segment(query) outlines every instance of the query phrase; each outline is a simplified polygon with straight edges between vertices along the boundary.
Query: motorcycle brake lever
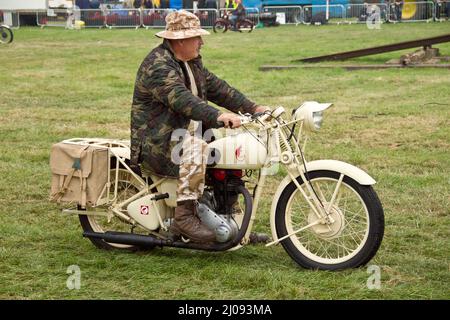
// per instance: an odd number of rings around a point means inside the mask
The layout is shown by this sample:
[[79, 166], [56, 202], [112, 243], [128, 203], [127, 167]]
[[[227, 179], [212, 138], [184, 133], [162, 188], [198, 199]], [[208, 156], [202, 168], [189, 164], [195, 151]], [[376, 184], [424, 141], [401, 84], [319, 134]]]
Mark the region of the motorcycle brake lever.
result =
[[251, 117], [253, 120], [265, 114], [263, 113], [265, 112], [257, 112], [252, 115], [251, 116]]

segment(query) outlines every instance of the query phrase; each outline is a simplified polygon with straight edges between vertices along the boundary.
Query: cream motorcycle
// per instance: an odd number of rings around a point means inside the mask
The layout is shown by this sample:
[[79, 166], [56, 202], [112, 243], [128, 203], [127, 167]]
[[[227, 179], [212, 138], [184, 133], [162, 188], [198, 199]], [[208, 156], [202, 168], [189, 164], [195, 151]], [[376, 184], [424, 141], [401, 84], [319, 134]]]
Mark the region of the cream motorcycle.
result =
[[[323, 104], [311, 101], [303, 104], [292, 112], [292, 117], [287, 117], [283, 106], [272, 111], [253, 115], [240, 114], [243, 131], [232, 133], [209, 143], [210, 156], [206, 177], [206, 185], [204, 193], [198, 204], [198, 213], [200, 220], [216, 233], [216, 243], [196, 243], [182, 237], [177, 239], [169, 231], [176, 204], [177, 180], [152, 176], [143, 178], [129, 167], [129, 142], [104, 139], [70, 139], [62, 142], [78, 146], [89, 146], [105, 150], [107, 154], [106, 182], [96, 200], [86, 205], [62, 210], [66, 212], [78, 214], [85, 236], [100, 249], [150, 249], [156, 247], [173, 247], [214, 251], [236, 250], [248, 244], [256, 213], [266, 213], [258, 207], [262, 196], [267, 199], [268, 193], [263, 191], [267, 180], [268, 184], [267, 192], [275, 191], [271, 199], [270, 220], [272, 240], [266, 247], [281, 244], [290, 257], [302, 267], [314, 269], [337, 270], [358, 267], [367, 263], [376, 253], [382, 241], [384, 230], [384, 216], [382, 206], [373, 188], [375, 180], [362, 170], [350, 164], [334, 160], [320, 160], [307, 162], [305, 156], [305, 146], [308, 134], [321, 128], [323, 112], [332, 104]], [[280, 172], [286, 175], [275, 189], [273, 184]], [[252, 178], [255, 182], [251, 194], [247, 188]]]

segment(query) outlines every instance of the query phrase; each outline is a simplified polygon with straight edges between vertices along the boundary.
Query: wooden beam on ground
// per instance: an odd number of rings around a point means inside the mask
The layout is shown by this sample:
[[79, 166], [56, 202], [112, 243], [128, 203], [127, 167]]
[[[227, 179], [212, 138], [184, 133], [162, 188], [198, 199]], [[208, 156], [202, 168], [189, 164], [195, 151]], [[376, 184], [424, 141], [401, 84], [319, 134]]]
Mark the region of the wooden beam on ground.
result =
[[374, 70], [379, 69], [402, 68], [406, 69], [411, 68], [439, 68], [450, 69], [450, 64], [421, 64], [413, 65], [391, 64], [385, 64], [387, 65], [380, 64], [375, 65], [286, 65], [282, 66], [272, 65], [264, 65], [259, 68], [260, 71], [289, 70], [287, 69], [308, 69], [317, 68], [321, 69], [336, 68], [342, 68], [348, 70]]
[[371, 55], [394, 51], [402, 50], [411, 48], [420, 47], [429, 47], [434, 44], [442, 43], [446, 42], [450, 42], [450, 34], [447, 34], [439, 36], [421, 39], [410, 41], [395, 43], [393, 44], [380, 46], [350, 51], [320, 56], [309, 58], [293, 60], [293, 62], [312, 62], [329, 61], [344, 60], [352, 58]]

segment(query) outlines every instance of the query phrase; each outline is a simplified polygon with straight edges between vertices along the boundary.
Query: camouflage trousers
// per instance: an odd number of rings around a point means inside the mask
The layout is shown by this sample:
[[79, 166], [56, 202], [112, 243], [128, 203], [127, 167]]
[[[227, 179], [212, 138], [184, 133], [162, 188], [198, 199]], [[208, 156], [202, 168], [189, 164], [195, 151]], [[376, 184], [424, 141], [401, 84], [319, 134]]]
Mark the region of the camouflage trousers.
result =
[[180, 160], [178, 185], [177, 194], [177, 201], [193, 200], [197, 200], [202, 196], [205, 185], [205, 175], [208, 155], [207, 154], [207, 143], [203, 140], [194, 136], [186, 135], [182, 145], [183, 151]]

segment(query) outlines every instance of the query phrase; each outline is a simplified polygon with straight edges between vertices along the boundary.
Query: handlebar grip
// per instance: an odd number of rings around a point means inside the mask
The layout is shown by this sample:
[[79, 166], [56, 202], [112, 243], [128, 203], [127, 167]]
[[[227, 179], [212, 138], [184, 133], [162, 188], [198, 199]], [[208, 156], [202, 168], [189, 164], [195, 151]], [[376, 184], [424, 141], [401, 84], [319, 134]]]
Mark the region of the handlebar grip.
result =
[[[217, 121], [216, 124], [215, 128], [223, 128], [225, 127], [225, 123], [222, 121]], [[233, 124], [232, 121], [228, 121], [228, 128], [233, 128]]]
[[216, 121], [216, 125], [215, 123], [214, 128], [221, 128], [225, 127], [225, 123], [222, 121]]

